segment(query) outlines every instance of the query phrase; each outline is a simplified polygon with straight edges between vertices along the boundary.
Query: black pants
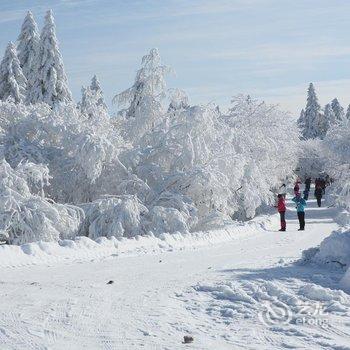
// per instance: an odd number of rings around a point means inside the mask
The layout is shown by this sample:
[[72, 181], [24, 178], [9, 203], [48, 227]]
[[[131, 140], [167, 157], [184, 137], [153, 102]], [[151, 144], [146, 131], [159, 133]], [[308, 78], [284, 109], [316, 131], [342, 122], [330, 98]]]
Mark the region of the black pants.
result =
[[303, 230], [305, 227], [305, 212], [299, 212], [297, 213], [299, 222], [300, 228], [301, 229]]
[[281, 229], [283, 230], [287, 229], [286, 228], [285, 213], [286, 212], [280, 212], [280, 219], [281, 225]]
[[317, 196], [316, 199], [317, 199], [317, 203], [318, 207], [321, 207], [321, 201], [322, 197], [321, 196]]

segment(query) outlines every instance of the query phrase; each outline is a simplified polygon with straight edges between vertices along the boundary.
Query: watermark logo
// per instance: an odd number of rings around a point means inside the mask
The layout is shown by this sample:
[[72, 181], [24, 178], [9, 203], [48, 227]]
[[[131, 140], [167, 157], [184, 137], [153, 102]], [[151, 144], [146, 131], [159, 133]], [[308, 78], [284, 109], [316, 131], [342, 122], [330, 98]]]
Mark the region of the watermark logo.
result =
[[261, 322], [266, 326], [285, 325], [292, 323], [298, 325], [304, 325], [325, 327], [329, 327], [329, 318], [324, 305], [320, 302], [306, 303], [291, 307], [288, 305], [281, 302], [265, 302], [263, 310], [260, 311], [258, 315]]
[[283, 303], [280, 302], [276, 303], [272, 303], [268, 302], [264, 304], [264, 308], [259, 314], [259, 318], [262, 323], [268, 326], [279, 325], [284, 325], [290, 323], [292, 319], [292, 313], [289, 307]]

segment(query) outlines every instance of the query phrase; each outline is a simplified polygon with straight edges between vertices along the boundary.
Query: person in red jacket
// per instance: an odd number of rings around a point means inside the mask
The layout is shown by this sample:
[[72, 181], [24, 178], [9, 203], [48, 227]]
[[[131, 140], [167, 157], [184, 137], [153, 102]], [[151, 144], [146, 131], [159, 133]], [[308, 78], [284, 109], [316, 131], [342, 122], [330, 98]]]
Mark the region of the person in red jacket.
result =
[[278, 198], [277, 209], [280, 215], [281, 229], [278, 231], [286, 231], [286, 225], [285, 216], [286, 208], [285, 199], [282, 194], [278, 194]]

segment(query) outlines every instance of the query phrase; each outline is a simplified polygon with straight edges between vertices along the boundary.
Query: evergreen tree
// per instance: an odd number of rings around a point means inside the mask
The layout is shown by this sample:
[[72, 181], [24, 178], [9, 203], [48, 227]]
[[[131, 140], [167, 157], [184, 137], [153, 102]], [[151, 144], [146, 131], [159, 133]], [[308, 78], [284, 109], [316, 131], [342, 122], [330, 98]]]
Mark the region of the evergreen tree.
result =
[[22, 25], [21, 32], [17, 40], [17, 49], [18, 57], [23, 73], [27, 80], [27, 91], [29, 92], [34, 84], [36, 72], [35, 66], [36, 64], [37, 56], [39, 45], [39, 34], [38, 30], [37, 25], [31, 12], [29, 10], [26, 16]]
[[104, 100], [104, 97], [102, 89], [99, 81], [96, 75], [94, 75], [91, 82], [90, 87], [91, 91], [94, 91], [97, 98], [97, 105], [101, 107], [106, 110], [107, 110], [107, 106]]
[[326, 126], [325, 130], [325, 134], [321, 136], [324, 137], [327, 132], [332, 125], [334, 125], [336, 118], [334, 111], [331, 104], [327, 104], [324, 109], [324, 114]]
[[345, 116], [347, 120], [350, 120], [350, 105], [349, 103], [347, 110], [347, 111]]
[[337, 123], [343, 120], [344, 116], [344, 110], [342, 106], [340, 104], [337, 98], [334, 98], [331, 102], [331, 106], [335, 116], [335, 122], [337, 122]]
[[305, 113], [304, 109], [302, 109], [299, 117], [297, 122], [298, 126], [300, 129], [304, 129], [305, 125]]
[[11, 98], [17, 103], [24, 101], [26, 94], [26, 89], [27, 81], [22, 71], [19, 60], [17, 56], [15, 45], [11, 41], [7, 47], [4, 57], [0, 65], [0, 99], [5, 100]]
[[53, 15], [51, 9], [46, 13], [45, 22], [40, 38], [38, 57], [36, 64], [36, 77], [33, 88], [31, 89], [29, 97], [29, 102], [33, 103], [40, 102], [44, 102], [52, 106], [59, 102], [68, 103], [72, 101], [72, 95], [69, 89], [67, 77], [64, 68], [62, 57], [59, 49], [55, 31], [55, 27]]
[[324, 133], [324, 129], [326, 128], [326, 124], [324, 116], [321, 112], [321, 108], [318, 102], [317, 96], [314, 87], [311, 82], [308, 89], [307, 103], [306, 105], [304, 118], [305, 122], [303, 127], [302, 134], [305, 139], [312, 139], [321, 137]]

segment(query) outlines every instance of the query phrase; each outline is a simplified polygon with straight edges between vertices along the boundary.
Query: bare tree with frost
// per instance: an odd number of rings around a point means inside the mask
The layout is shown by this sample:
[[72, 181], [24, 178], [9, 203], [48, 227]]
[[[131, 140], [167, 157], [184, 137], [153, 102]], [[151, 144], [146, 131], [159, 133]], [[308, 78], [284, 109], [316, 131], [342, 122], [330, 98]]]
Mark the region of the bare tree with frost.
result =
[[326, 155], [326, 165], [325, 170], [335, 181], [331, 188], [332, 196], [334, 201], [337, 204], [350, 210], [350, 165], [350, 121], [344, 118], [340, 123], [335, 124], [329, 131], [325, 139], [324, 151]]
[[120, 105], [127, 105], [127, 108], [119, 114], [126, 119], [125, 128], [125, 136], [133, 142], [137, 143], [141, 136], [153, 128], [159, 121], [164, 112], [160, 101], [165, 97], [166, 85], [165, 78], [166, 74], [170, 71], [169, 67], [162, 65], [160, 56], [157, 49], [152, 49], [149, 54], [145, 55], [142, 59], [141, 67], [138, 71], [133, 86], [126, 90], [116, 95], [112, 101]]
[[17, 56], [15, 45], [11, 41], [7, 46], [4, 57], [0, 65], [0, 99], [5, 100], [11, 98], [17, 103], [24, 101], [26, 94], [27, 79], [25, 77], [22, 71], [19, 60]]

